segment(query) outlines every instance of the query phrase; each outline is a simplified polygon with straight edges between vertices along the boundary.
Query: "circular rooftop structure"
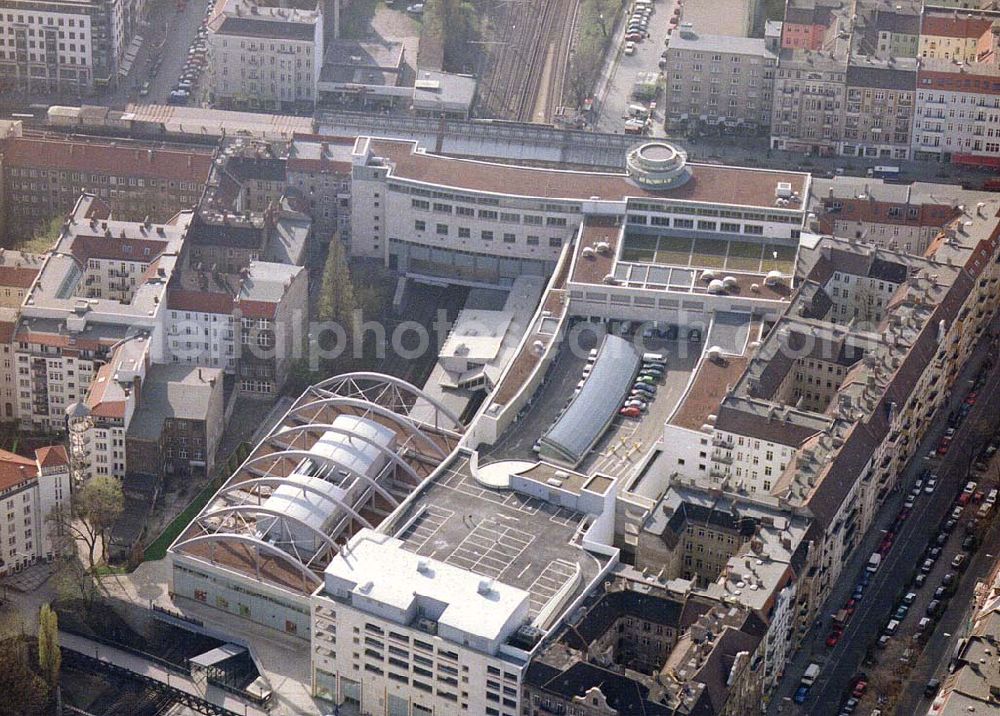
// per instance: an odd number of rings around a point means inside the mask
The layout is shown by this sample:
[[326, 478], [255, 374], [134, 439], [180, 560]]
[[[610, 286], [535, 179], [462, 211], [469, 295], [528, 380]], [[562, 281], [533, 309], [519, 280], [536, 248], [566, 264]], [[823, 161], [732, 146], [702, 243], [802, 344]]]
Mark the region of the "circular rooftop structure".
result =
[[630, 179], [643, 188], [650, 190], [669, 190], [684, 185], [690, 178], [690, 171], [687, 166], [687, 152], [665, 141], [649, 141], [630, 150], [627, 156], [627, 171]]

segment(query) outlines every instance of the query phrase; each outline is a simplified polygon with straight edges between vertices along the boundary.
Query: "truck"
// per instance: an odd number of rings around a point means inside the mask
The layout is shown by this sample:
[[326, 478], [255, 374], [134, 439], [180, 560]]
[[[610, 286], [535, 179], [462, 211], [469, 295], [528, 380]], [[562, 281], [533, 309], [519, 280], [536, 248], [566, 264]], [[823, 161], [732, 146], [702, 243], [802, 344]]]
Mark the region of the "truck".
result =
[[882, 560], [882, 555], [875, 551], [870, 557], [868, 562], [866, 566], [866, 570], [871, 573], [873, 573], [877, 571], [879, 567]]

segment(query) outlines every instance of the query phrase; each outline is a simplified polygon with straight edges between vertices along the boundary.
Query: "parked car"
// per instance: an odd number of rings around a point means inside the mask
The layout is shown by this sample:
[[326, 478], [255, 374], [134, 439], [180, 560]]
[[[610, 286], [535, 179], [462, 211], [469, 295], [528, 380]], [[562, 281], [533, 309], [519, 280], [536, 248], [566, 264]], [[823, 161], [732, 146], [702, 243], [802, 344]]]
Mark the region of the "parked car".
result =
[[835, 627], [828, 635], [825, 642], [827, 647], [834, 647], [839, 641], [843, 633], [843, 627]]
[[624, 407], [619, 411], [622, 416], [635, 418], [640, 416], [640, 410], [635, 407]]
[[941, 606], [941, 602], [938, 600], [933, 600], [926, 606], [926, 614], [929, 616], [936, 616], [940, 610]]
[[927, 481], [924, 487], [925, 494], [932, 494], [935, 489], [937, 484], [937, 480], [936, 476], [931, 476]]
[[636, 45], [634, 41], [626, 41], [624, 45], [624, 54], [630, 56], [635, 54]]
[[920, 568], [920, 572], [925, 575], [929, 573], [933, 568], [934, 564], [934, 560], [930, 559], [925, 559]]
[[423, 14], [424, 10], [424, 3], [415, 3], [417, 4], [412, 4], [407, 7], [407, 12], [412, 14], [419, 15]]
[[803, 704], [806, 700], [808, 696], [809, 692], [809, 686], [804, 685], [800, 685], [795, 692], [793, 698], [794, 703], [799, 704]]
[[962, 542], [961, 548], [966, 551], [972, 551], [976, 549], [977, 545], [977, 540], [975, 535], [967, 535]]
[[967, 559], [967, 554], [961, 553], [955, 556], [951, 562], [951, 567], [958, 570], [962, 570], [966, 567]]
[[963, 507], [960, 505], [958, 505], [953, 508], [951, 515], [951, 519], [959, 520], [961, 518], [963, 511]]
[[940, 688], [940, 680], [933, 678], [926, 683], [924, 691], [924, 695], [929, 698], [934, 696]]
[[902, 621], [905, 617], [908, 612], [908, 606], [904, 604], [898, 607], [893, 615], [893, 620]]
[[918, 589], [923, 587], [926, 582], [927, 578], [927, 572], [924, 572], [921, 567], [921, 572], [916, 575], [913, 583], [914, 587]]

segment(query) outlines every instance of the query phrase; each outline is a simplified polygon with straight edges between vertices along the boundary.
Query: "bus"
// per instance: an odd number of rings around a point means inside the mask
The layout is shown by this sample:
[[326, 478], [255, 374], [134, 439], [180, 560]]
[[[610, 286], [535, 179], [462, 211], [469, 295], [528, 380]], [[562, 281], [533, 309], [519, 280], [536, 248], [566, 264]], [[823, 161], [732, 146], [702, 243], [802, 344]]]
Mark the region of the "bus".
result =
[[868, 175], [876, 178], [889, 179], [898, 179], [900, 176], [900, 169], [898, 166], [880, 165], [869, 169]]

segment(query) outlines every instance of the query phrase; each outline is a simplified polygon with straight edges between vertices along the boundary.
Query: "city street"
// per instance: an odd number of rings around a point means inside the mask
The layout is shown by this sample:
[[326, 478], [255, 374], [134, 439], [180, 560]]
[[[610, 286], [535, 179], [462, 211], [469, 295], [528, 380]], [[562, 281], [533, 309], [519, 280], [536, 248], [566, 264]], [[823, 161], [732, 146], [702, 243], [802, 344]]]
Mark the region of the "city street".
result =
[[[942, 407], [899, 483], [901, 488], [886, 499], [875, 522], [864, 539], [854, 551], [818, 616], [820, 623], [812, 628], [789, 665], [768, 707], [768, 713], [797, 713], [824, 716], [834, 713], [844, 697], [850, 680], [861, 668], [862, 661], [886, 624], [897, 599], [904, 594], [929, 540], [934, 537], [943, 518], [952, 508], [953, 499], [964, 483], [974, 452], [970, 447], [983, 444], [984, 434], [972, 434], [974, 428], [981, 428], [983, 416], [991, 409], [988, 400], [979, 401], [957, 431], [954, 449], [929, 466], [924, 457], [938, 442], [945, 429], [949, 412], [959, 405], [989, 351], [989, 340], [983, 340], [976, 348], [957, 380], [949, 403]], [[873, 576], [855, 613], [847, 623], [842, 637], [834, 648], [825, 647], [825, 638], [830, 626], [830, 616], [846, 603], [871, 554], [877, 549], [883, 533], [893, 522], [910, 487], [927, 466], [939, 475], [939, 484], [932, 499], [919, 499], [895, 539], [895, 545], [884, 558], [881, 567]], [[822, 670], [803, 706], [794, 706], [790, 700], [808, 664], [815, 661], [821, 665]], [[981, 392], [991, 396], [1000, 386], [1000, 368], [995, 364]]]
[[[990, 572], [1000, 551], [1000, 520], [994, 516], [977, 551], [973, 556], [959, 588], [951, 600], [952, 608], [946, 611], [932, 636], [928, 641], [907, 682], [897, 707], [899, 713], [924, 714], [930, 706], [932, 699], [924, 696], [925, 685], [933, 677], [943, 682], [948, 672], [948, 667], [960, 639], [966, 636], [973, 610], [974, 592], [978, 582]], [[995, 456], [988, 474], [989, 486], [997, 483], [997, 460]]]
[[[635, 55], [624, 55], [625, 31], [630, 15], [626, 12], [621, 14], [612, 32], [612, 39], [602, 73], [602, 89], [597, 98], [596, 109], [598, 113], [594, 129], [604, 132], [623, 133], [629, 105], [637, 103], [631, 97], [631, 92], [637, 73], [644, 72], [660, 73], [658, 63], [662, 52], [666, 49], [665, 42], [670, 19], [679, 0], [656, 0], [653, 4], [654, 11], [649, 19], [649, 36], [635, 45]], [[654, 119], [653, 126], [662, 137], [662, 109]]]

